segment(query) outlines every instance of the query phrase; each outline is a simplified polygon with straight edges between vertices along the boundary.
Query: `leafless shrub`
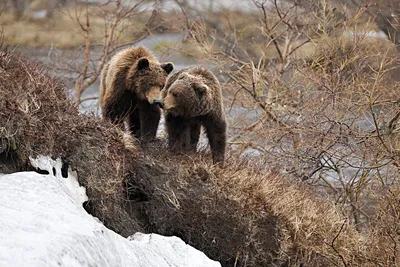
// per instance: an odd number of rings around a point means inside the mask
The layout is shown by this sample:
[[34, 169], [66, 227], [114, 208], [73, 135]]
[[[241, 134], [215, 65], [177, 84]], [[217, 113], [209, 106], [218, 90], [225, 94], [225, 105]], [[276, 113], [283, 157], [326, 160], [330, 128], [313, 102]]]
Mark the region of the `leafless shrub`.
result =
[[[334, 200], [343, 213], [360, 232], [379, 233], [383, 236], [371, 236], [371, 243], [377, 238], [382, 241], [381, 247], [389, 246], [385, 254], [393, 257], [386, 258], [375, 252], [371, 252], [371, 259], [383, 265], [394, 265], [398, 262], [399, 240], [391, 218], [385, 227], [379, 213], [394, 219], [393, 211], [400, 205], [395, 203], [395, 196], [384, 192], [396, 191], [398, 185], [399, 151], [398, 121], [399, 117], [399, 83], [398, 76], [399, 56], [394, 45], [376, 37], [369, 37], [368, 27], [361, 27], [359, 20], [368, 9], [368, 4], [350, 14], [338, 15], [337, 7], [323, 0], [301, 9], [301, 0], [282, 5], [275, 1], [252, 1], [259, 11], [258, 16], [246, 17], [248, 24], [240, 27], [240, 14], [227, 14], [224, 22], [226, 33], [219, 31], [203, 21], [187, 17], [187, 28], [190, 36], [202, 52], [201, 56], [214, 65], [225, 81], [224, 87], [230, 119], [231, 135], [230, 144], [238, 157], [251, 149], [257, 150], [269, 168], [290, 175], [293, 179], [302, 180], [311, 185], [315, 185], [316, 190]], [[375, 203], [382, 199], [395, 205], [389, 209]], [[339, 265], [349, 266], [358, 265], [350, 260], [345, 260]], [[378, 228], [390, 229], [385, 233]]]

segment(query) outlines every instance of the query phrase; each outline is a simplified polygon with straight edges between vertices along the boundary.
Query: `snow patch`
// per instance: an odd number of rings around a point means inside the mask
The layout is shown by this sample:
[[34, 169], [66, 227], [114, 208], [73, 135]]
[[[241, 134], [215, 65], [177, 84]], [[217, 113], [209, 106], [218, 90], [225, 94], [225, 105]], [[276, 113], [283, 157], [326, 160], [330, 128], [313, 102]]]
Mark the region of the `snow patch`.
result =
[[[82, 206], [83, 199], [87, 199], [84, 188], [80, 187], [75, 176], [69, 173], [68, 178], [63, 178], [61, 174], [61, 159], [53, 160], [48, 157], [39, 157], [31, 160], [33, 166], [49, 171], [49, 175], [44, 175], [33, 172], [23, 172], [5, 175], [0, 175], [0, 266], [105, 266], [129, 266], [154, 267], [189, 266], [200, 267], [207, 266], [216, 267], [221, 266], [218, 262], [210, 260], [201, 252], [186, 244], [177, 237], [166, 237], [154, 234], [145, 234], [137, 233], [127, 239], [108, 229], [85, 211]], [[55, 175], [52, 174], [55, 167]]]
[[[167, 259], [171, 262], [180, 262], [179, 266], [183, 266], [198, 267], [207, 266], [216, 267], [221, 265], [217, 262], [210, 261], [204, 253], [188, 245], [179, 238], [174, 236], [166, 237], [161, 235], [153, 234], [149, 234], [137, 233], [132, 236], [128, 237], [128, 240], [137, 244], [145, 245], [150, 248], [154, 251], [158, 251], [158, 255], [162, 257], [163, 259]], [[170, 253], [171, 251], [175, 251], [175, 253]]]
[[[80, 186], [77, 177], [77, 173], [72, 171], [68, 170], [68, 177], [66, 178], [62, 177], [62, 162], [60, 158], [54, 160], [47, 156], [40, 155], [35, 159], [31, 157], [29, 158], [32, 166], [41, 170], [48, 171], [50, 176], [54, 177], [58, 180], [64, 183], [76, 200], [82, 204], [89, 199], [86, 194], [86, 189], [82, 186]], [[56, 172], [54, 176], [53, 170]]]

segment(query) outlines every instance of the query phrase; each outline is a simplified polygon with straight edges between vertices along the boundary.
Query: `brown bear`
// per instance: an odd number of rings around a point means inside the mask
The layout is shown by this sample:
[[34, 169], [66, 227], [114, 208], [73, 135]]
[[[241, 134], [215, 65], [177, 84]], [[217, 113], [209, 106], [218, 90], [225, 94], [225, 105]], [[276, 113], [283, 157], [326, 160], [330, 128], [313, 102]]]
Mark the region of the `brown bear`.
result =
[[143, 140], [150, 140], [155, 138], [157, 129], [161, 115], [161, 111], [160, 106], [154, 103], [155, 98], [159, 100], [160, 91], [165, 85], [168, 74], [172, 71], [174, 67], [172, 63], [159, 63], [155, 56], [143, 47], [139, 46], [125, 49], [117, 53], [105, 66], [101, 74], [100, 89], [100, 103], [103, 117], [110, 120], [115, 124], [119, 124], [122, 128], [126, 120], [129, 130], [133, 133], [136, 138]]
[[190, 67], [177, 72], [170, 76], [165, 87], [161, 93], [162, 97], [161, 104], [164, 110], [166, 127], [168, 136], [168, 145], [171, 151], [176, 152], [184, 152], [195, 151], [199, 140], [201, 126], [203, 126], [208, 137], [214, 163], [218, 163], [223, 164], [225, 159], [226, 139], [226, 131], [227, 125], [223, 107], [221, 89], [219, 82], [215, 76], [208, 70], [202, 67]]

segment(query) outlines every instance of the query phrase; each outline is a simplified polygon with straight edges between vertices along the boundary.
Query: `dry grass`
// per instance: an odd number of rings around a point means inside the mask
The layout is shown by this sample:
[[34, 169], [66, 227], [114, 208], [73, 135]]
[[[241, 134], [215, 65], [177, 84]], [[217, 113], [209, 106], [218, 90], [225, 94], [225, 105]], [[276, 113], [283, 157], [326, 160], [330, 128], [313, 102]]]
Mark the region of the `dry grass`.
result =
[[[48, 47], [53, 46], [62, 49], [67, 49], [79, 46], [84, 45], [85, 41], [84, 36], [77, 23], [70, 15], [74, 16], [73, 9], [65, 9], [56, 12], [52, 18], [39, 19], [37, 20], [26, 18], [16, 21], [13, 15], [9, 13], [3, 13], [0, 17], [0, 25], [4, 30], [4, 34], [8, 42], [12, 45], [16, 45], [32, 47]], [[104, 37], [104, 19], [94, 12], [90, 14], [91, 30], [91, 35], [96, 44], [103, 41]], [[135, 30], [142, 27], [131, 27], [128, 29], [125, 28], [133, 23], [126, 19], [119, 28], [118, 38], [120, 43], [129, 43], [135, 40], [134, 36], [138, 34]], [[140, 25], [140, 20], [135, 23]]]
[[90, 200], [86, 208], [92, 214], [104, 222], [106, 226], [125, 236], [132, 234], [137, 231], [154, 232], [166, 235], [176, 235], [226, 266], [376, 266], [378, 262], [383, 262], [380, 247], [386, 245], [386, 240], [376, 243], [382, 235], [377, 232], [376, 237], [368, 238], [353, 229], [332, 203], [316, 199], [311, 190], [269, 172], [261, 163], [240, 162], [231, 155], [224, 170], [211, 165], [208, 154], [203, 160], [202, 155], [175, 156], [165, 153], [163, 140], [142, 149], [130, 139], [123, 138], [123, 133], [106, 122], [78, 114], [66, 97], [63, 86], [58, 82], [44, 74], [40, 66], [25, 60], [2, 48], [0, 52], [0, 158], [11, 154], [14, 160], [11, 164], [19, 170], [27, 170], [28, 156], [34, 157], [40, 154], [60, 157], [78, 172], [79, 182], [85, 186]]
[[[4, 29], [4, 34], [9, 44], [31, 47], [48, 47], [53, 46], [62, 49], [68, 49], [84, 45], [85, 41], [84, 33], [81, 29], [78, 20], [86, 27], [86, 6], [72, 4], [55, 9], [53, 17], [35, 18], [27, 14], [18, 21], [9, 9], [1, 13], [0, 20], [0, 27]], [[143, 11], [133, 10], [119, 22], [115, 32], [117, 45], [133, 43], [145, 32], [170, 31], [175, 31], [181, 27], [181, 15], [177, 14], [156, 12], [156, 16], [152, 16], [151, 10]], [[88, 15], [90, 26], [90, 34], [92, 45], [102, 45], [104, 42], [106, 28], [110, 27], [109, 23], [112, 17], [115, 16], [116, 6], [111, 2], [105, 5], [92, 5], [88, 7]], [[35, 11], [48, 7], [47, 1], [34, 1], [31, 5], [31, 10]]]
[[[162, 221], [155, 219], [153, 223], [155, 231], [168, 235], [177, 235], [221, 262], [223, 266], [300, 266], [304, 264], [308, 266], [375, 266], [373, 262], [368, 260], [366, 255], [369, 244], [366, 237], [356, 231], [330, 202], [318, 200], [313, 192], [300, 184], [287, 181], [282, 177], [269, 173], [262, 164], [239, 162], [232, 157], [228, 160], [226, 169], [217, 168], [206, 163], [196, 156], [181, 157], [166, 155], [153, 148], [153, 152], [165, 166], [174, 166], [164, 168], [169, 175], [169, 180], [159, 184], [152, 196], [163, 199], [156, 204], [164, 203], [167, 198], [170, 202], [165, 209], [159, 206], [151, 210], [150, 218], [164, 218]], [[221, 246], [221, 250], [209, 250], [209, 238], [215, 246]], [[178, 170], [176, 174], [170, 172], [174, 169]]]

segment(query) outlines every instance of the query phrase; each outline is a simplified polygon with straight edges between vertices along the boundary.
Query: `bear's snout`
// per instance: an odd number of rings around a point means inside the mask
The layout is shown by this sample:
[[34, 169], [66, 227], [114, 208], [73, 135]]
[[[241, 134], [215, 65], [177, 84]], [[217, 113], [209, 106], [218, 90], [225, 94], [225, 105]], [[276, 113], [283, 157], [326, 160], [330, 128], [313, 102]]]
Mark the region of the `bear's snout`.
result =
[[155, 100], [160, 99], [160, 88], [158, 87], [152, 87], [146, 94], [146, 98], [149, 103], [152, 104], [153, 104]]
[[163, 107], [164, 110], [170, 110], [175, 109], [176, 105], [176, 103], [174, 97], [170, 94], [169, 94], [164, 98], [162, 99]]

